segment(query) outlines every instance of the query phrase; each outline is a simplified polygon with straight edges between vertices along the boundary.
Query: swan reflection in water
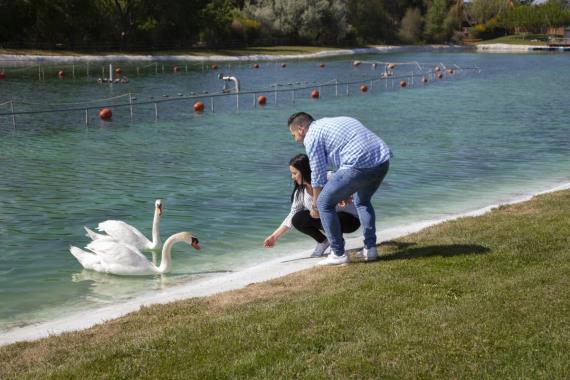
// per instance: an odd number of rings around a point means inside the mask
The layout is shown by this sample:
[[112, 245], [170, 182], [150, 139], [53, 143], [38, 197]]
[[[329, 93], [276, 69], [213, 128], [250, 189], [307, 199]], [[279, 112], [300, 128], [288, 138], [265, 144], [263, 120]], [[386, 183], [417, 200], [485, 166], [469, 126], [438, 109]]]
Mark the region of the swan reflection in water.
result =
[[159, 291], [163, 290], [211, 275], [230, 273], [234, 271], [228, 270], [209, 270], [192, 272], [176, 273], [171, 273], [166, 276], [162, 275], [158, 275], [142, 277], [132, 277], [116, 276], [83, 269], [82, 271], [72, 274], [72, 282], [77, 283], [87, 282], [90, 290], [90, 296], [96, 297], [99, 301], [112, 302], [118, 299], [125, 299], [134, 297], [141, 294], [141, 290], [152, 291]]

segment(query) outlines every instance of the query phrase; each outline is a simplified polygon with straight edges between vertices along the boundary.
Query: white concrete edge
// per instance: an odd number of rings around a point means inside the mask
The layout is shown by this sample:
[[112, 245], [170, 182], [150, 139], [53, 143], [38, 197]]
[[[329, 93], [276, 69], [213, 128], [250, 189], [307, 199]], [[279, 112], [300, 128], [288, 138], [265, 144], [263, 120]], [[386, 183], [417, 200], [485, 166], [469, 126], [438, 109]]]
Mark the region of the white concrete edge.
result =
[[[141, 307], [156, 304], [162, 304], [197, 297], [202, 297], [237, 289], [243, 288], [253, 283], [260, 283], [313, 267], [317, 264], [320, 259], [308, 259], [310, 249], [287, 256], [262, 263], [240, 271], [198, 281], [172, 288], [163, 292], [146, 294], [135, 298], [126, 302], [97, 309], [78, 312], [63, 318], [28, 326], [0, 332], [0, 346], [21, 341], [30, 341], [62, 333], [86, 329], [95, 325], [121, 317], [132, 312], [138, 311]], [[455, 219], [482, 215], [499, 206], [520, 203], [529, 200], [535, 196], [562, 190], [570, 189], [570, 181], [547, 190], [524, 196], [502, 203], [495, 204], [471, 211], [445, 217], [382, 230], [382, 241], [392, 240], [424, 229], [431, 226]], [[354, 238], [347, 241], [347, 249], [361, 248], [361, 238]]]

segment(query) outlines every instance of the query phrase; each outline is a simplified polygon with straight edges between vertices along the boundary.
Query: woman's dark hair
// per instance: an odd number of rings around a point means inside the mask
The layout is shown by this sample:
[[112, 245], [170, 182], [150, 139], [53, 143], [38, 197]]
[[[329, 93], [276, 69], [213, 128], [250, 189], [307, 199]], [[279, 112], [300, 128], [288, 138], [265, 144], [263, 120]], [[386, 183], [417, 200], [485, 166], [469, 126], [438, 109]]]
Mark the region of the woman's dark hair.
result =
[[291, 202], [293, 202], [294, 196], [296, 191], [303, 192], [305, 187], [302, 185], [306, 183], [311, 184], [311, 170], [308, 156], [305, 154], [299, 154], [290, 159], [289, 165], [297, 169], [301, 173], [302, 179], [302, 184], [300, 185], [294, 182], [294, 187], [293, 191], [291, 195]]

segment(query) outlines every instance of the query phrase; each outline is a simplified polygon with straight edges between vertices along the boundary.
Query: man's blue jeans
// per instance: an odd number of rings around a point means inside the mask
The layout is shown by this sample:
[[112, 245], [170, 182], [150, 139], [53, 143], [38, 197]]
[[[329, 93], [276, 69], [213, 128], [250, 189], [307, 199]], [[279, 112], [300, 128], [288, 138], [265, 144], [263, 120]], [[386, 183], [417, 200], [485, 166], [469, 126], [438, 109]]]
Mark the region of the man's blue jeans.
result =
[[371, 198], [381, 184], [389, 169], [389, 160], [377, 167], [362, 169], [349, 168], [337, 170], [324, 187], [317, 200], [317, 204], [322, 224], [330, 243], [332, 251], [339, 256], [344, 254], [344, 241], [338, 216], [336, 212], [336, 205], [342, 200], [347, 199], [354, 194], [353, 200], [356, 207], [363, 230], [364, 242], [364, 248], [370, 248], [376, 246], [375, 213], [371, 203]]

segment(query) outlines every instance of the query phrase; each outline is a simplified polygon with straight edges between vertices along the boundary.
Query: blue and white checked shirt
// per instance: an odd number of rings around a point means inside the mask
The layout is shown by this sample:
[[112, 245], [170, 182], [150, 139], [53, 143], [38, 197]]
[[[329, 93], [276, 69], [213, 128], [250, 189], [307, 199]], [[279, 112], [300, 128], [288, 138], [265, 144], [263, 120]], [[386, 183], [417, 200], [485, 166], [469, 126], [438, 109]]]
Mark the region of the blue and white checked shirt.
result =
[[312, 172], [311, 179], [313, 187], [323, 187], [327, 182], [327, 166], [330, 165], [335, 170], [349, 168], [368, 168], [377, 167], [391, 158], [391, 151], [387, 144], [356, 119], [348, 117], [335, 117], [333, 118], [324, 118], [314, 121], [310, 126], [304, 140], [305, 149], [309, 158]]

